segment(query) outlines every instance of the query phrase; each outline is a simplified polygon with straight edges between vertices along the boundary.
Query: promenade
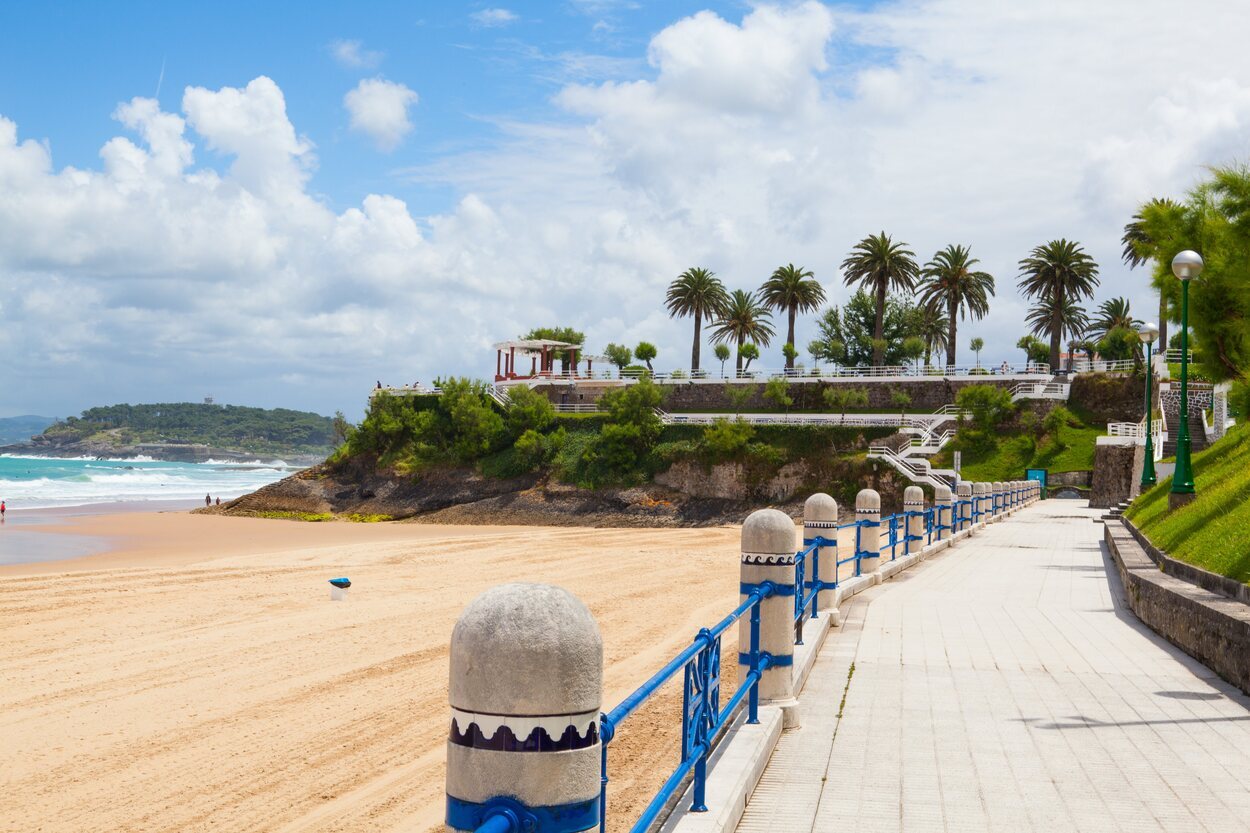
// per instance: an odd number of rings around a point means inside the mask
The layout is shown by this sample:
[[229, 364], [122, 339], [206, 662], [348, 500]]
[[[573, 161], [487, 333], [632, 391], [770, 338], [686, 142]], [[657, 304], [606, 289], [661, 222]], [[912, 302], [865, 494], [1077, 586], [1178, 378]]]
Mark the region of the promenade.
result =
[[807, 831], [1125, 831], [1250, 831], [1250, 700], [1141, 624], [1122, 602], [1120, 584], [1101, 543], [1103, 528], [1083, 503], [1045, 500], [845, 603], [842, 627], [831, 633], [801, 695], [803, 727], [784, 733], [738, 828], [741, 833], [799, 833]]

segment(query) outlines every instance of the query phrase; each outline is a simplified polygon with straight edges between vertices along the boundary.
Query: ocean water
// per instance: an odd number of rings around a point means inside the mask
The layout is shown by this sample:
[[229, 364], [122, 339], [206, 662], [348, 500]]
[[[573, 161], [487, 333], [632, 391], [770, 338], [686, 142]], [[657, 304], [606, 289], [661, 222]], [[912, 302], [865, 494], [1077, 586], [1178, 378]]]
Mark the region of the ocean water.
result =
[[202, 500], [207, 493], [226, 501], [287, 476], [298, 469], [279, 461], [257, 461], [249, 463], [210, 462], [197, 464], [134, 460], [56, 459], [2, 455], [0, 459], [0, 497], [10, 510], [79, 506], [102, 503], [180, 500]]

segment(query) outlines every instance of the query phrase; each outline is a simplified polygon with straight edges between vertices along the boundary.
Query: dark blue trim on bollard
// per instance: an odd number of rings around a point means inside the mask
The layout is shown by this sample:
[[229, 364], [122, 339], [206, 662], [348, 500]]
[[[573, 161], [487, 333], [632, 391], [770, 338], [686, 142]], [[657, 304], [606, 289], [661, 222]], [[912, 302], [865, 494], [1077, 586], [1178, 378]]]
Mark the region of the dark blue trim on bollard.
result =
[[[450, 828], [462, 831], [476, 831], [495, 816], [505, 816], [510, 813], [516, 818], [524, 820], [527, 814], [532, 821], [526, 829], [550, 833], [578, 833], [598, 827], [600, 820], [600, 797], [574, 803], [545, 807], [527, 807], [511, 798], [499, 797], [484, 803], [469, 802], [447, 795], [446, 823]], [[514, 828], [503, 828], [521, 833], [523, 826]]]
[[[790, 654], [779, 655], [773, 654], [768, 654], [768, 668], [791, 666], [793, 663], [793, 656]], [[738, 657], [740, 665], [751, 665], [751, 655], [748, 653], [739, 653]], [[760, 655], [765, 657], [765, 654]]]
[[748, 596], [755, 592], [762, 590], [766, 583], [772, 586], [772, 596], [794, 596], [794, 585], [778, 584], [771, 582], [766, 582], [762, 584], [740, 583], [740, 594]]

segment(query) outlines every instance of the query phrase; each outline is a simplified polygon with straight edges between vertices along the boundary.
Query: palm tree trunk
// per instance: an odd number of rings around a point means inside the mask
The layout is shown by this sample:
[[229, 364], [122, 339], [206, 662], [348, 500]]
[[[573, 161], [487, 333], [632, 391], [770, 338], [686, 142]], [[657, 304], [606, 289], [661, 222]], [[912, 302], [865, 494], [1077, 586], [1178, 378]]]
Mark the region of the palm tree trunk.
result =
[[876, 367], [884, 364], [884, 352], [879, 344], [883, 339], [883, 321], [887, 287], [884, 281], [879, 284], [877, 289], [876, 310], [874, 328], [873, 363]]
[[948, 334], [947, 357], [948, 366], [954, 366], [956, 362], [957, 340], [957, 299], [952, 295], [948, 300]]
[[1050, 350], [1049, 357], [1051, 374], [1059, 369], [1061, 333], [1063, 322], [1063, 291], [1061, 287], [1055, 287], [1054, 309], [1052, 315], [1050, 338]]
[[743, 362], [741, 350], [744, 343], [744, 338], [740, 337], [737, 342], [736, 361], [736, 374], [735, 378], [741, 378], [743, 367]]
[[[788, 309], [788, 342], [792, 347], [794, 346], [797, 306], [791, 305]], [[787, 355], [785, 367], [788, 370], [793, 370], [795, 358]]]
[[691, 371], [692, 375], [696, 374], [700, 366], [701, 331], [702, 311], [696, 308], [695, 314], [694, 335], [691, 358]]

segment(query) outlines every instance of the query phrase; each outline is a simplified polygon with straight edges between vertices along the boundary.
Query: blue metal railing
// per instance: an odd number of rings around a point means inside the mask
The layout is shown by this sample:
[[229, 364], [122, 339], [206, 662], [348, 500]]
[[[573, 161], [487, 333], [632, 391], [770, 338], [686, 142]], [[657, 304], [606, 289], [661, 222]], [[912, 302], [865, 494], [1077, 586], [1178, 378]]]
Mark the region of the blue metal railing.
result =
[[[748, 723], [758, 723], [758, 682], [771, 662], [771, 656], [760, 650], [760, 606], [763, 600], [781, 592], [782, 587], [766, 581], [753, 590], [741, 604], [712, 628], [701, 629], [692, 643], [611, 711], [601, 716], [600, 731], [602, 754], [601, 772], [600, 831], [606, 830], [608, 748], [620, 725], [679, 671], [683, 673], [683, 697], [681, 763], [667, 779], [631, 829], [631, 833], [647, 830], [689, 776], [693, 773], [693, 812], [704, 812], [707, 761], [715, 741], [729, 724], [743, 700], [747, 699]], [[724, 709], [720, 708], [720, 636], [744, 615], [749, 615], [748, 671]]]

